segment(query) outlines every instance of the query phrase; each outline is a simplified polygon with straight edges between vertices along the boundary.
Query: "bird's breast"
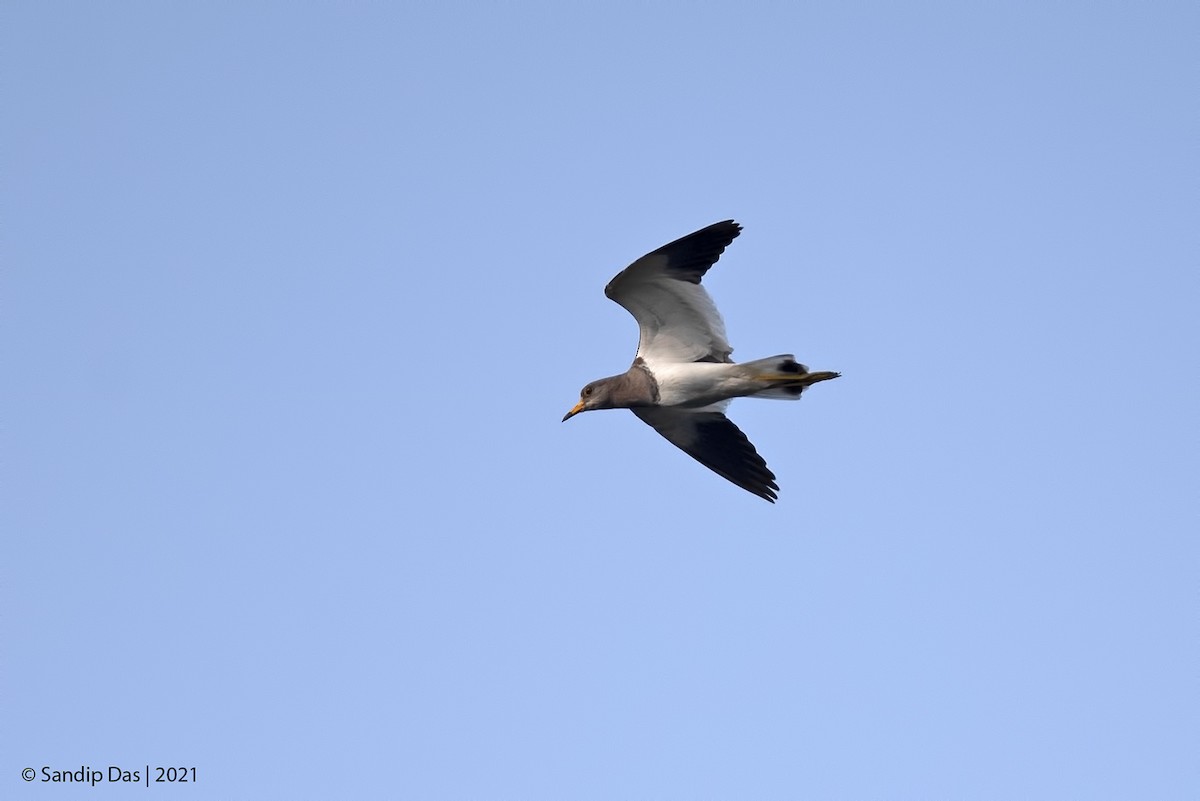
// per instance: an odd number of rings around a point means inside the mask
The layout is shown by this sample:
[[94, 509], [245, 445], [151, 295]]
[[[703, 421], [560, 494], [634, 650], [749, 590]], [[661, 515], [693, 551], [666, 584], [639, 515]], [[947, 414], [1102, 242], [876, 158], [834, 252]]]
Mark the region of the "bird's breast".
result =
[[740, 385], [735, 365], [709, 362], [690, 362], [686, 363], [648, 364], [658, 384], [660, 406], [702, 407], [745, 394], [745, 388]]

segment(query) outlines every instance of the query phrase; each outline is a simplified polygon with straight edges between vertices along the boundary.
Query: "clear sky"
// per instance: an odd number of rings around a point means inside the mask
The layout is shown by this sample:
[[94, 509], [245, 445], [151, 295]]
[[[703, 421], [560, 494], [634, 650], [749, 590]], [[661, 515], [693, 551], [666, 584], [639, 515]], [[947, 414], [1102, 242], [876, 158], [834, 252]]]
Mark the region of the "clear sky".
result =
[[[41, 771], [195, 765], [198, 787], [152, 789], [162, 798], [663, 799], [1192, 799], [1200, 797], [1200, 533], [1198, 134], [1198, 6], [1187, 3], [703, 4], [6, 2], [0, 12], [3, 343], [0, 798], [126, 798], [140, 789], [43, 784]], [[586, 381], [625, 370], [637, 344], [634, 321], [601, 293], [610, 277], [645, 251], [727, 217], [746, 227], [707, 279], [740, 360], [784, 353], [844, 375], [792, 403], [739, 400], [729, 410], [780, 478], [775, 507], [707, 472], [624, 410], [561, 419]]]

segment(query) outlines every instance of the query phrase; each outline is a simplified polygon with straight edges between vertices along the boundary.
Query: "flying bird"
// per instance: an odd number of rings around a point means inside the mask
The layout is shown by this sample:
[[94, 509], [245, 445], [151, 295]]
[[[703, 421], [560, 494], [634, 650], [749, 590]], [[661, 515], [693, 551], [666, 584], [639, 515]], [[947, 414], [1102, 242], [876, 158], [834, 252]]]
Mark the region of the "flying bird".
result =
[[639, 343], [633, 363], [625, 373], [590, 382], [581, 390], [579, 402], [563, 417], [563, 422], [584, 411], [626, 408], [683, 451], [719, 475], [760, 498], [774, 503], [779, 489], [776, 478], [745, 435], [723, 412], [734, 397], [750, 397], [797, 400], [807, 386], [840, 376], [838, 372], [811, 372], [790, 353], [743, 363], [733, 362], [722, 319], [701, 280], [741, 230], [741, 226], [729, 219], [706, 227], [638, 258], [609, 282], [604, 293], [631, 313], [639, 325]]

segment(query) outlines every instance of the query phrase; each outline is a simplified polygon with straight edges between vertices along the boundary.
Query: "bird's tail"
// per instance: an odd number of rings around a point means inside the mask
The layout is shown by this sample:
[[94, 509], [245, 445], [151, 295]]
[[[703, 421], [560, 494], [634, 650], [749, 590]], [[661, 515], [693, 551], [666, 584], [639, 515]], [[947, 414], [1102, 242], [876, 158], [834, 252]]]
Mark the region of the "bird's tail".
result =
[[806, 366], [797, 362], [792, 355], [786, 354], [739, 364], [746, 369], [749, 377], [763, 386], [761, 390], [751, 393], [749, 397], [792, 400], [798, 400], [805, 388], [819, 382], [839, 377], [840, 373], [827, 371], [809, 372]]

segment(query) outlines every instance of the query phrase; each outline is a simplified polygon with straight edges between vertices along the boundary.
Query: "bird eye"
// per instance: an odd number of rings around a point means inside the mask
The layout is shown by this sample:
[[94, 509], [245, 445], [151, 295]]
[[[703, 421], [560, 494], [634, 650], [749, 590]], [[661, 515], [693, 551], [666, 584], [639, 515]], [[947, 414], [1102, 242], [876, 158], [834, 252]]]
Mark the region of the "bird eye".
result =
[[589, 396], [593, 393], [593, 387], [589, 386], [584, 388], [583, 393], [584, 397]]

